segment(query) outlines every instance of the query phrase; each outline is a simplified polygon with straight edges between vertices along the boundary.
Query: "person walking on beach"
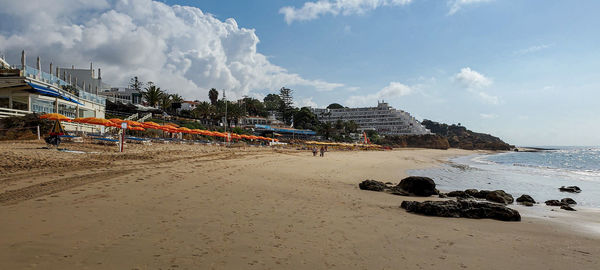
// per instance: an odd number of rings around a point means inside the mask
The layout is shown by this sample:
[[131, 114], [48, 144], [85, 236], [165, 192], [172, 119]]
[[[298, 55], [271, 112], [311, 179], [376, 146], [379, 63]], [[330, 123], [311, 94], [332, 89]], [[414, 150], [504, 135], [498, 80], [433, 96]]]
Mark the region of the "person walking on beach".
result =
[[313, 146], [312, 150], [313, 156], [316, 156], [317, 152], [317, 147], [315, 146]]
[[325, 151], [324, 147], [321, 147], [320, 150], [320, 157], [324, 157], [324, 153]]

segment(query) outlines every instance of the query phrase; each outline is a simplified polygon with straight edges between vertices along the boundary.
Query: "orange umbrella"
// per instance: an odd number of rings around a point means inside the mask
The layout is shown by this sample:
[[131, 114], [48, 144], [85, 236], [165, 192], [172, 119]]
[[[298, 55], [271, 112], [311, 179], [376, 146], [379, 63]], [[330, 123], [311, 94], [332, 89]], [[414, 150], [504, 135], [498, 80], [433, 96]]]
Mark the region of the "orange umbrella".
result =
[[179, 125], [172, 123], [166, 123], [165, 125], [176, 127], [179, 127]]
[[72, 122], [83, 123], [88, 119], [91, 117], [86, 117], [88, 118], [76, 118], [72, 120]]
[[128, 125], [129, 126], [142, 126], [145, 124], [136, 121], [128, 120], [124, 120], [124, 123], [125, 121]]
[[69, 121], [71, 120], [67, 117], [61, 114], [55, 113], [49, 113], [40, 116], [41, 119], [55, 120], [64, 121]]
[[120, 123], [125, 122], [124, 120], [116, 118], [111, 118], [113, 119], [107, 119], [114, 123], [118, 124], [122, 124]]
[[128, 128], [131, 130], [140, 131], [144, 131], [145, 129], [141, 127], [133, 126]]
[[115, 126], [115, 123], [114, 123], [109, 120], [101, 118], [92, 117], [84, 119], [85, 120], [81, 122], [84, 123], [97, 125], [110, 126]]
[[145, 122], [142, 124], [149, 126], [151, 126], [160, 127], [161, 125], [154, 122], [148, 121], [146, 122]]
[[192, 130], [188, 128], [184, 127], [183, 127], [176, 129], [178, 132], [187, 133], [191, 133]]

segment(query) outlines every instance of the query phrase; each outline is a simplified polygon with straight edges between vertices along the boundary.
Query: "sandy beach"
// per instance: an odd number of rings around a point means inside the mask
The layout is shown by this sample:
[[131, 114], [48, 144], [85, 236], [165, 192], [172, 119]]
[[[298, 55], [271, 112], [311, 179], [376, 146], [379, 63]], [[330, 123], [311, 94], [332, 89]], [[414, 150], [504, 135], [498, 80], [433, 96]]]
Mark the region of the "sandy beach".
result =
[[131, 145], [124, 154], [114, 152], [116, 147], [64, 144], [67, 148], [89, 153], [71, 153], [42, 149], [43, 144], [35, 142], [0, 142], [0, 217], [0, 269], [509, 269], [596, 269], [600, 263], [600, 234], [568, 225], [584, 218], [590, 222], [600, 223], [600, 213], [596, 211], [560, 212], [562, 223], [546, 218], [524, 216], [521, 222], [428, 217], [408, 213], [398, 207], [403, 200], [427, 200], [359, 190], [357, 184], [366, 178], [397, 183], [407, 175], [406, 170], [438, 166], [450, 157], [475, 153], [470, 151], [452, 149], [448, 150], [409, 149], [389, 151], [362, 151], [328, 152], [324, 158], [315, 157], [308, 151], [249, 147], [245, 148], [228, 148], [198, 145]]

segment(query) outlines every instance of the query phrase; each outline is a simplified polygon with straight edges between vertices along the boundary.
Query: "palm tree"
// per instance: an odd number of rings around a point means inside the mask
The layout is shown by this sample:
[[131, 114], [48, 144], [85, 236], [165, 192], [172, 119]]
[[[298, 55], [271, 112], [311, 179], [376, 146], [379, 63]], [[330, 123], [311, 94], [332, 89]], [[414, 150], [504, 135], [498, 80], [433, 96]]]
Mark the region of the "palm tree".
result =
[[212, 105], [216, 105], [218, 100], [219, 93], [215, 88], [211, 88], [209, 91], [209, 98]]
[[203, 101], [198, 104], [194, 110], [200, 118], [205, 119], [209, 119], [212, 114], [213, 114], [214, 110], [214, 106], [212, 106], [209, 102]]
[[173, 103], [180, 103], [184, 101], [183, 97], [181, 95], [177, 94], [171, 94], [171, 99]]
[[149, 85], [142, 94], [143, 97], [148, 103], [151, 107], [156, 107], [157, 103], [158, 104], [162, 97], [164, 93], [160, 88], [161, 87], [157, 87], [153, 84], [148, 83]]
[[160, 102], [161, 108], [165, 111], [169, 111], [171, 108], [172, 101], [171, 99], [171, 95], [164, 93], [163, 93], [160, 98]]

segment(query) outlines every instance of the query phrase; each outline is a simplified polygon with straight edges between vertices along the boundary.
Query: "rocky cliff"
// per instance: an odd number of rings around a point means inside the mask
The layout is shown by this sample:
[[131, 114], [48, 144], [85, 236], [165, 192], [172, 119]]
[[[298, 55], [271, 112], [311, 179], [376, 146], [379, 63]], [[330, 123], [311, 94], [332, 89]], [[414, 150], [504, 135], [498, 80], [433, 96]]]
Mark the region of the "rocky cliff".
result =
[[465, 127], [460, 125], [449, 125], [428, 120], [425, 120], [421, 123], [430, 131], [447, 139], [450, 147], [471, 150], [475, 149], [490, 150], [510, 150], [512, 147], [497, 137], [487, 134], [474, 132], [469, 130]]

